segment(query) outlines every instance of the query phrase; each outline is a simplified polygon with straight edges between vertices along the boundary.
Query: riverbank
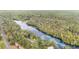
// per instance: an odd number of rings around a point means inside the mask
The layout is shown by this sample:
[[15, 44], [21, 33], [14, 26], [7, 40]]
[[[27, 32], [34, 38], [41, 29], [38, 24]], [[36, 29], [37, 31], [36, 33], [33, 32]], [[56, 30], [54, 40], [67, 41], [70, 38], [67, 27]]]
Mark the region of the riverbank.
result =
[[64, 44], [64, 42], [58, 38], [47, 34], [48, 33], [43, 32], [39, 30], [37, 29], [39, 28], [33, 27], [27, 24], [22, 22], [23, 21], [15, 21], [22, 29], [30, 31], [30, 32], [35, 33], [35, 35], [41, 38], [42, 39], [48, 40], [52, 40], [55, 44], [57, 48], [65, 48], [65, 46], [66, 46], [70, 47], [68, 45]]
[[41, 32], [54, 38], [59, 39], [61, 43], [66, 43], [64, 44], [69, 45], [74, 48], [79, 48], [79, 46], [77, 45], [72, 45], [65, 42], [60, 38], [52, 35], [43, 31], [36, 26], [34, 25], [28, 24], [28, 23], [27, 21], [27, 25], [31, 26], [35, 28]]

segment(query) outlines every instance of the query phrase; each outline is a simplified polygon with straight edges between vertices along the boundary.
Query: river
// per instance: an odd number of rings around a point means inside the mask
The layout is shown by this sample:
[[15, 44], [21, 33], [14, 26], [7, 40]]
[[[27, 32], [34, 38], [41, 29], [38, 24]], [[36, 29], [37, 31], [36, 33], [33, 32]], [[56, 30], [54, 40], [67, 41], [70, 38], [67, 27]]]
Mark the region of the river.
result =
[[[40, 31], [34, 27], [29, 25], [24, 22], [15, 20], [14, 22], [15, 22], [20, 26], [22, 30], [26, 30], [32, 32], [30, 33], [34, 33], [35, 36], [39, 37], [43, 40], [50, 40], [54, 42], [56, 47], [56, 48], [60, 49], [64, 49], [64, 47], [68, 46], [68, 45], [63, 42], [61, 42], [61, 40], [57, 38], [53, 37], [51, 37], [51, 36], [44, 33]], [[71, 46], [69, 44], [69, 47], [71, 47]], [[74, 48], [76, 47], [72, 47], [73, 49]]]

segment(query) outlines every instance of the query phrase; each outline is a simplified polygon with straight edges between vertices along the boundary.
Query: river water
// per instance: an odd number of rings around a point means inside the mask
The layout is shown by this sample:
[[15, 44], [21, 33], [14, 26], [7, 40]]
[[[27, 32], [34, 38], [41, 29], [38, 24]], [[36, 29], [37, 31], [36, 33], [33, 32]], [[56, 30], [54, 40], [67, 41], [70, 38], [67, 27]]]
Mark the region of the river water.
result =
[[69, 46], [63, 42], [60, 42], [62, 41], [58, 39], [50, 36], [51, 35], [48, 35], [40, 31], [34, 27], [29, 25], [24, 22], [20, 21], [16, 21], [15, 19], [14, 23], [15, 22], [20, 26], [22, 30], [26, 30], [32, 32], [30, 33], [34, 33], [35, 36], [39, 37], [43, 40], [50, 40], [54, 42], [56, 47], [57, 48], [62, 49], [67, 46]]

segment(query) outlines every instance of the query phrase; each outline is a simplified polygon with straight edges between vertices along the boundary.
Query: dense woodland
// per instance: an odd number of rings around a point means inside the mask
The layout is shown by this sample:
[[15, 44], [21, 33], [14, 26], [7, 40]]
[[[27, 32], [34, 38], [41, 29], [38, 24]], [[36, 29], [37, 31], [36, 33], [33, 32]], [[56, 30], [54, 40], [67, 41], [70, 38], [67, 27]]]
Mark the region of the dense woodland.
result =
[[[59, 38], [64, 42], [68, 44], [73, 45], [79, 46], [79, 14], [77, 10], [77, 12], [75, 11], [0, 11], [0, 35], [3, 31], [5, 33], [6, 37], [5, 39], [11, 44], [9, 45], [15, 45], [15, 41], [16, 42], [22, 46], [24, 48], [31, 49], [29, 48], [35, 49], [33, 48], [38, 49], [44, 49], [50, 47], [48, 46], [53, 46], [55, 49], [55, 45], [54, 42], [47, 40], [41, 40], [41, 38], [37, 37], [32, 33], [25, 30], [23, 30], [13, 21], [16, 20], [20, 20], [26, 22], [27, 22], [27, 24], [34, 26], [40, 30], [46, 33]], [[0, 48], [5, 48], [5, 44], [3, 39], [1, 35], [0, 37]], [[68, 48], [70, 47], [65, 47]]]

